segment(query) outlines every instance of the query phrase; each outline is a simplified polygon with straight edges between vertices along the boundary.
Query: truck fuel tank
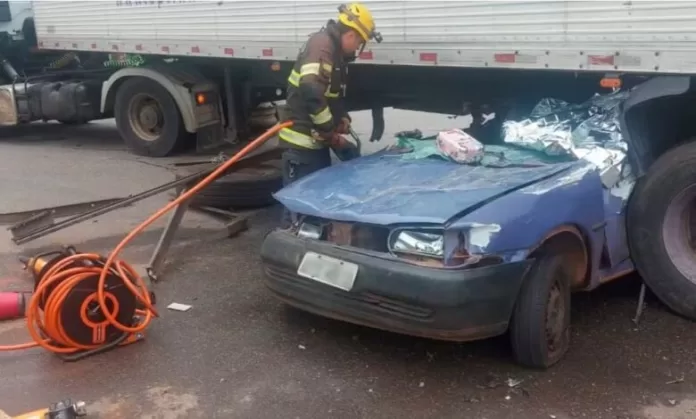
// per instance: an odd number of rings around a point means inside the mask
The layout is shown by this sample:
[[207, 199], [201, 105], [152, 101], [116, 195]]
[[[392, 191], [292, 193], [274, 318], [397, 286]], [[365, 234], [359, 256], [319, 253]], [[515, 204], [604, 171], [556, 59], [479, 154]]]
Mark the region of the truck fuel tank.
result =
[[0, 126], [10, 126], [40, 120], [46, 121], [55, 120], [62, 122], [86, 122], [101, 117], [99, 111], [102, 80], [71, 80], [67, 81], [53, 81], [29, 83], [18, 82], [14, 84], [0, 85]]
[[101, 80], [68, 80], [70, 81], [40, 82], [30, 85], [27, 89], [26, 98], [28, 102], [28, 108], [31, 120], [57, 120], [63, 122], [86, 122], [100, 117]]

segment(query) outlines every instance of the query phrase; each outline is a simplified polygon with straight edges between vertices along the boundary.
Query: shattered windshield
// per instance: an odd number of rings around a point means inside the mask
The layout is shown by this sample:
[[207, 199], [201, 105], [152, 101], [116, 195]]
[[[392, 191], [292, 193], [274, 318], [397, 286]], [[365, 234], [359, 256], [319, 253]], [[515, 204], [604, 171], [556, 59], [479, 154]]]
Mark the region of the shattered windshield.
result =
[[502, 145], [482, 144], [461, 130], [449, 130], [430, 137], [425, 137], [418, 131], [402, 132], [397, 135], [397, 144], [389, 150], [402, 154], [400, 158], [408, 160], [437, 157], [457, 163], [493, 167], [533, 167], [581, 160], [592, 164], [600, 171], [603, 184], [608, 188], [615, 186], [628, 172], [625, 163], [627, 148], [619, 129], [619, 105], [627, 96], [628, 92], [618, 92], [605, 95], [596, 95], [583, 104], [571, 104], [557, 99], [547, 98], [540, 101], [525, 119], [505, 120], [502, 125]]

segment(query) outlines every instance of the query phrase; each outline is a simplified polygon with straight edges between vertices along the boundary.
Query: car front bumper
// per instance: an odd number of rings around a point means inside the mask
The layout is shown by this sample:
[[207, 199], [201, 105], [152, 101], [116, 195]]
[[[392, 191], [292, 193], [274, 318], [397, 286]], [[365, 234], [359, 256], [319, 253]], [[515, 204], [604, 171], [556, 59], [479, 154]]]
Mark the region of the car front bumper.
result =
[[[419, 266], [393, 258], [380, 256], [358, 249], [342, 247], [325, 242], [303, 239], [278, 229], [267, 236], [262, 246], [261, 256], [267, 285], [279, 299], [294, 307], [323, 316], [366, 326], [404, 334], [444, 340], [465, 341], [481, 339], [501, 334], [506, 331], [520, 287], [531, 260], [470, 269], [442, 269]], [[297, 272], [304, 256], [309, 251], [359, 265], [358, 271], [352, 290], [346, 291], [300, 276]]]

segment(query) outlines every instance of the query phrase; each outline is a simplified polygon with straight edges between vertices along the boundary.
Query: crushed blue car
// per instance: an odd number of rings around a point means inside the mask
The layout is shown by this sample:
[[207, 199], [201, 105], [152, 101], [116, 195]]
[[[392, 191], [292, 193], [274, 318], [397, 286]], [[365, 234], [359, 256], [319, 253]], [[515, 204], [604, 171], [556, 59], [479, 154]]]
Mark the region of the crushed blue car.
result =
[[[487, 147], [485, 160], [475, 165], [453, 163], [439, 155], [432, 138], [400, 138], [397, 147], [321, 170], [279, 191], [275, 196], [295, 217], [291, 228], [274, 230], [265, 238], [261, 253], [267, 285], [279, 299], [295, 307], [327, 317], [403, 334], [453, 341], [469, 341], [509, 333], [516, 361], [527, 366], [545, 368], [559, 362], [570, 346], [570, 293], [590, 289], [633, 270], [625, 237], [623, 211], [633, 183], [630, 178], [611, 171], [620, 166], [616, 160], [604, 166], [572, 154], [583, 154], [579, 147], [568, 153], [557, 153], [562, 144], [541, 141], [554, 137], [546, 133], [532, 146], [521, 146], [513, 141]], [[571, 132], [587, 128], [587, 114], [575, 109], [585, 118], [562, 129]], [[522, 137], [510, 126], [505, 135]], [[558, 115], [558, 109], [550, 109], [541, 116]]]

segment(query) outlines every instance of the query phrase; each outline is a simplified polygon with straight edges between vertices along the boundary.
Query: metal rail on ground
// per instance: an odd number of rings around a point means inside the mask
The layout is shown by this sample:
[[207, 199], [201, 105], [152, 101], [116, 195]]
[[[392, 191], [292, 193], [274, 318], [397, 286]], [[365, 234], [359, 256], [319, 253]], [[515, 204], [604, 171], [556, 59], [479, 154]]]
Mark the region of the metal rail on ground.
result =
[[[221, 163], [209, 163], [194, 173], [130, 196], [122, 198], [116, 198], [38, 209], [28, 211], [0, 214], [0, 224], [11, 224], [8, 228], [12, 235], [12, 239], [15, 244], [21, 245], [108, 213], [131, 205], [145, 199], [173, 189], [180, 195], [218, 168]], [[146, 270], [151, 281], [158, 282], [169, 249], [184, 215], [190, 206], [188, 201], [184, 201], [171, 212], [169, 219], [159, 239]], [[200, 208], [203, 212], [227, 218], [226, 225], [230, 237], [248, 228], [248, 216], [227, 211], [207, 208]], [[271, 150], [241, 160], [230, 169], [227, 174], [278, 157], [278, 150]], [[55, 219], [67, 217], [59, 221]]]

